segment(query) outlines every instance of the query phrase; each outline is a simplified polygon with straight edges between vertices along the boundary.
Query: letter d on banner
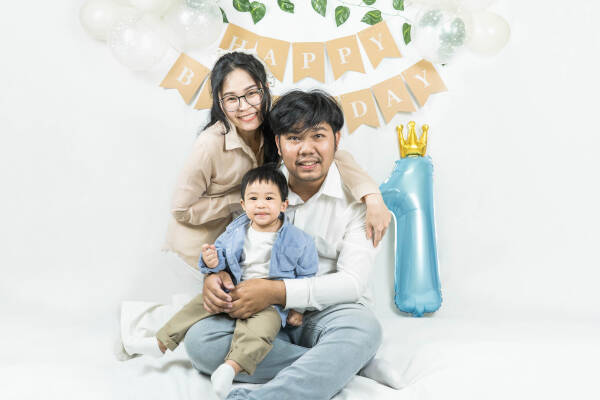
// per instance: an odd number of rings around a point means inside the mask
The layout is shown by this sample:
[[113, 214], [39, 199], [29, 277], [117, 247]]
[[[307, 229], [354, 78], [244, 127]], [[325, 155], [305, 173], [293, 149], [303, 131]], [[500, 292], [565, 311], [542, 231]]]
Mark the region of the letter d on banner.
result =
[[160, 85], [162, 87], [169, 89], [177, 89], [187, 105], [189, 104], [193, 98], [195, 94], [210, 71], [210, 70], [192, 58], [183, 53], [181, 54], [164, 79]]
[[341, 95], [341, 104], [349, 134], [351, 133], [362, 124], [366, 124], [375, 128], [379, 126], [379, 122], [376, 109], [376, 105], [369, 89], [361, 90]]

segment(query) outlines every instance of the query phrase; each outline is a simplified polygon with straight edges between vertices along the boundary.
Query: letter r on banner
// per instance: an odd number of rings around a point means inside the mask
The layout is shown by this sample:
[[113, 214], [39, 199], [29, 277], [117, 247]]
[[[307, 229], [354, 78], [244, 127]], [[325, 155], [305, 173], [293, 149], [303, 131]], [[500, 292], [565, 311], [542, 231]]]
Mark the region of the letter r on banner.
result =
[[169, 71], [159, 86], [169, 89], [177, 89], [187, 105], [189, 104], [200, 87], [210, 70], [192, 58], [183, 53], [181, 53], [179, 57]]

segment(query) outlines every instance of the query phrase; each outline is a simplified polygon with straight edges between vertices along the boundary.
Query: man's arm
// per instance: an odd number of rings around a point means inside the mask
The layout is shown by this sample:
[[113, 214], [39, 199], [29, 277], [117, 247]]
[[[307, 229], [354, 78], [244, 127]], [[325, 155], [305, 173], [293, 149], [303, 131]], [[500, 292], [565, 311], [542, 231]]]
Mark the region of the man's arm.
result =
[[284, 280], [286, 293], [285, 308], [312, 308], [320, 310], [332, 304], [357, 302], [364, 293], [367, 288], [377, 252], [372, 242], [365, 237], [365, 217], [366, 213], [365, 206], [355, 202], [352, 206], [352, 215], [346, 227], [341, 250], [337, 262], [337, 272], [305, 279], [289, 280]]
[[238, 318], [245, 319], [271, 305], [280, 305], [285, 307], [286, 301], [286, 289], [283, 281], [279, 280], [257, 279], [252, 279], [240, 282], [230, 294], [233, 300], [231, 310], [228, 314], [233, 318]]

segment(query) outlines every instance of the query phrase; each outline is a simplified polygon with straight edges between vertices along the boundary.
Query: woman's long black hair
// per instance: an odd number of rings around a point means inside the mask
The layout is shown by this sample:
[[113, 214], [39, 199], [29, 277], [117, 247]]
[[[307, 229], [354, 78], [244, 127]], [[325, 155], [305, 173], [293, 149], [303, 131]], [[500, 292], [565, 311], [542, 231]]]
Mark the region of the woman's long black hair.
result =
[[217, 61], [212, 70], [210, 77], [212, 100], [212, 104], [210, 116], [210, 122], [206, 125], [204, 129], [218, 122], [222, 122], [226, 129], [225, 134], [229, 132], [231, 128], [230, 123], [220, 106], [219, 95], [222, 89], [224, 79], [229, 73], [236, 69], [240, 69], [248, 72], [258, 86], [263, 89], [263, 94], [260, 111], [262, 123], [259, 128], [263, 136], [263, 150], [264, 156], [263, 163], [278, 162], [279, 158], [275, 142], [274, 136], [269, 124], [268, 114], [271, 108], [271, 96], [270, 91], [267, 85], [267, 78], [265, 69], [262, 63], [252, 55], [240, 52], [232, 52], [224, 55]]

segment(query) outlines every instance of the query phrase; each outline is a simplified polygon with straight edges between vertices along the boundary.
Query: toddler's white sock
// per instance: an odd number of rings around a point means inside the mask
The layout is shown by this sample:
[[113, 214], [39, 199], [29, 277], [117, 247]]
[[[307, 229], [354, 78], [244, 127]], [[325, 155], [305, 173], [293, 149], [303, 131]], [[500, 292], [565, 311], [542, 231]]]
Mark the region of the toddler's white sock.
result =
[[373, 358], [357, 375], [363, 376], [395, 389], [401, 389], [407, 385], [402, 375], [396, 370], [392, 364], [383, 359]]
[[232, 387], [233, 380], [235, 376], [235, 371], [233, 367], [225, 363], [223, 363], [215, 370], [211, 376], [211, 380], [213, 388], [217, 395], [219, 399], [224, 400], [229, 393]]

